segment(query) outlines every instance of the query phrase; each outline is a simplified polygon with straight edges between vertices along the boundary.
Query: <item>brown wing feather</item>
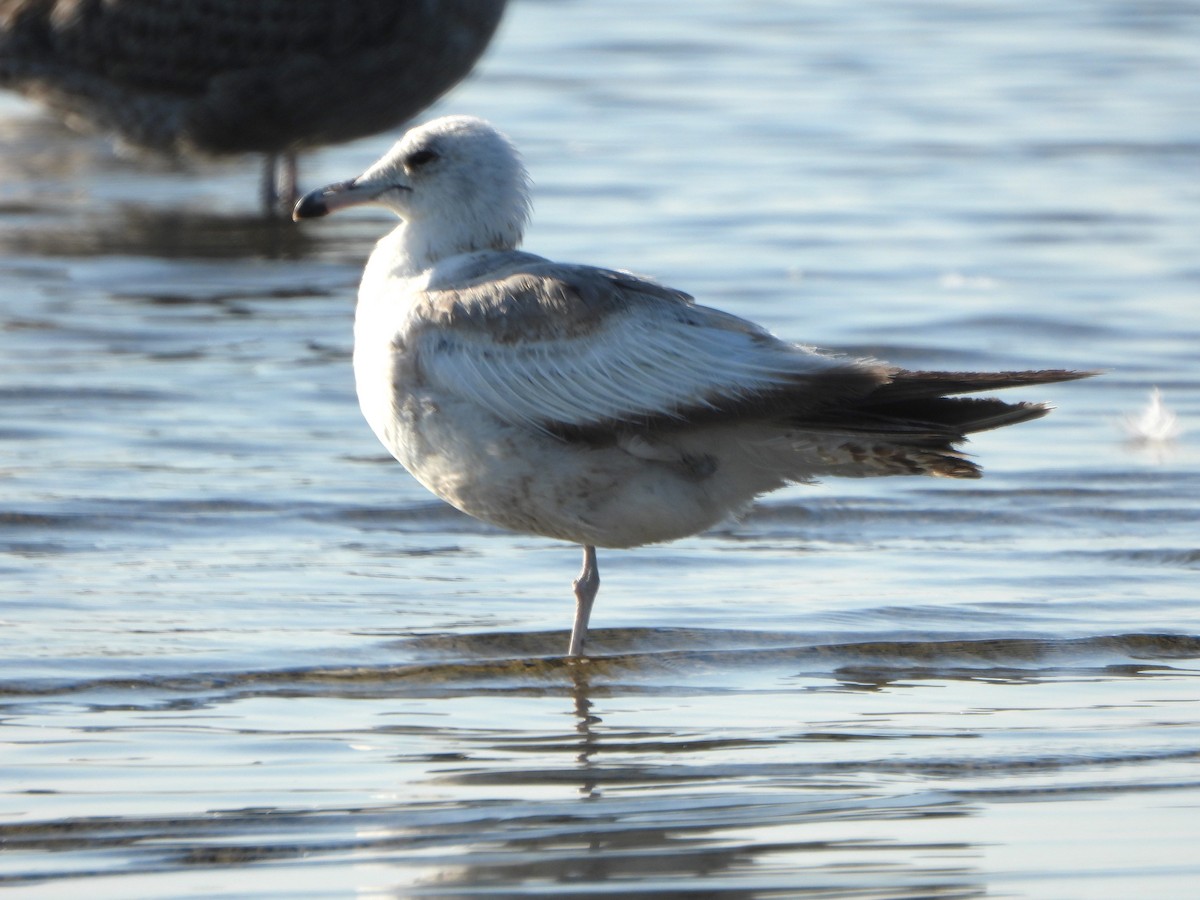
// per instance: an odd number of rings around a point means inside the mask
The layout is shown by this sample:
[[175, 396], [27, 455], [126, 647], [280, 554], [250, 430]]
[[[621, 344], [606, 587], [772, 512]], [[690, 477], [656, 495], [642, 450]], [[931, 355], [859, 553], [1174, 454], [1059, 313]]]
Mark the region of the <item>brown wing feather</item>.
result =
[[879, 388], [873, 396], [883, 403], [909, 399], [926, 398], [1070, 381], [1093, 376], [1096, 372], [1054, 369], [1040, 370], [985, 372], [916, 371], [900, 370], [892, 373], [892, 380]]
[[838, 449], [853, 461], [870, 461], [870, 467], [888, 474], [921, 474], [958, 478], [979, 478], [981, 469], [955, 449], [970, 434], [1024, 422], [1045, 416], [1052, 408], [1043, 403], [1009, 402], [995, 398], [959, 397], [945, 395], [1059, 382], [1087, 377], [1094, 373], [1063, 370], [1014, 371], [990, 373], [952, 372], [917, 372], [902, 370], [894, 372], [892, 380], [851, 404], [825, 410], [823, 415], [795, 420], [795, 427], [846, 435]]

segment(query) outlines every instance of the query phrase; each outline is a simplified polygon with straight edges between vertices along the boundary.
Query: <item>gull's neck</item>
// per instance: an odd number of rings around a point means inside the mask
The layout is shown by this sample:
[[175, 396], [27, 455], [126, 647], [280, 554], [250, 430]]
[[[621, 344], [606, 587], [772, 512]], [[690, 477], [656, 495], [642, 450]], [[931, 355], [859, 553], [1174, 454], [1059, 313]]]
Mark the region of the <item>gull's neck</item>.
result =
[[445, 259], [464, 254], [488, 250], [500, 251], [513, 250], [520, 244], [521, 234], [517, 228], [499, 224], [494, 227], [481, 227], [479, 222], [457, 222], [420, 220], [416, 222], [406, 221], [378, 243], [377, 252], [384, 250], [390, 257], [389, 270], [392, 277], [412, 277], [432, 268]]
[[507, 242], [497, 242], [493, 245], [480, 247], [470, 243], [435, 247], [418, 232], [405, 222], [378, 241], [367, 263], [363, 276], [363, 285], [381, 285], [385, 282], [398, 280], [408, 282], [411, 289], [422, 289], [431, 281], [443, 281], [448, 272], [454, 273], [466, 259], [514, 250]]

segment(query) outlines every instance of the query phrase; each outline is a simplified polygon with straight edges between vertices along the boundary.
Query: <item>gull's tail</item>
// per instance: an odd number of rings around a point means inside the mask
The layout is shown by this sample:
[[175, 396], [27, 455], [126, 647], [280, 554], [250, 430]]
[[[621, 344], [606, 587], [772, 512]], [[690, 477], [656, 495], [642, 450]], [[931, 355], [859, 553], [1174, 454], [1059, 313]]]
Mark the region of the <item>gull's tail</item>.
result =
[[989, 373], [898, 371], [885, 383], [837, 411], [820, 411], [791, 423], [805, 431], [838, 436], [837, 459], [830, 472], [844, 475], [848, 463], [859, 469], [859, 474], [917, 474], [961, 478], [978, 478], [982, 474], [979, 466], [964, 457], [956, 448], [970, 434], [1029, 421], [1044, 416], [1053, 408], [1045, 403], [1010, 402], [990, 397], [961, 397], [955, 395], [1015, 387], [1047, 384], [1089, 377], [1096, 373], [1065, 370], [1014, 371]]

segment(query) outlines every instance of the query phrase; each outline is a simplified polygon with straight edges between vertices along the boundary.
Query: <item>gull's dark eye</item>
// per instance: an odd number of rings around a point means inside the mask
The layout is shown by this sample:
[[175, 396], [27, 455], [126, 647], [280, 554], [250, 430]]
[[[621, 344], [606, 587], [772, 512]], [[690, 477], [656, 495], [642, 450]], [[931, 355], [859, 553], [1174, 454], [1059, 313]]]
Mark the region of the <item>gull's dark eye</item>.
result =
[[438, 154], [434, 151], [430, 149], [419, 149], [406, 156], [404, 160], [405, 169], [413, 169], [418, 168], [438, 158]]

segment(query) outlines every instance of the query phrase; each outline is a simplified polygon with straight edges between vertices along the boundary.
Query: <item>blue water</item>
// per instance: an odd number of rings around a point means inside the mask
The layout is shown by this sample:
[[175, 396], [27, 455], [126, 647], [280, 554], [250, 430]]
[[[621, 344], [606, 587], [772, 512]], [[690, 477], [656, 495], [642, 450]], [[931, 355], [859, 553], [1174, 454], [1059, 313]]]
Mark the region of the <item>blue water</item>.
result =
[[[535, 181], [534, 253], [646, 273], [797, 340], [919, 368], [1102, 368], [1102, 377], [1013, 394], [1056, 404], [1048, 419], [977, 437], [968, 448], [988, 470], [983, 482], [839, 481], [777, 493], [744, 520], [671, 545], [604, 554], [591, 663], [563, 663], [578, 548], [492, 530], [441, 505], [387, 458], [358, 414], [349, 365], [354, 286], [373, 241], [391, 225], [382, 213], [349, 214], [302, 226], [259, 221], [254, 160], [182, 166], [120, 154], [102, 137], [80, 137], [13, 96], [0, 101], [0, 754], [0, 885], [43, 897], [681, 895], [747, 897], [1187, 897], [1195, 893], [1200, 816], [1200, 453], [1200, 9], [1193, 2], [799, 3], [517, 2], [476, 73], [428, 113], [466, 112], [490, 118], [520, 145]], [[396, 139], [385, 134], [306, 157], [301, 179], [313, 186], [357, 175]], [[1145, 442], [1128, 431], [1156, 386], [1180, 422], [1176, 439]]]

